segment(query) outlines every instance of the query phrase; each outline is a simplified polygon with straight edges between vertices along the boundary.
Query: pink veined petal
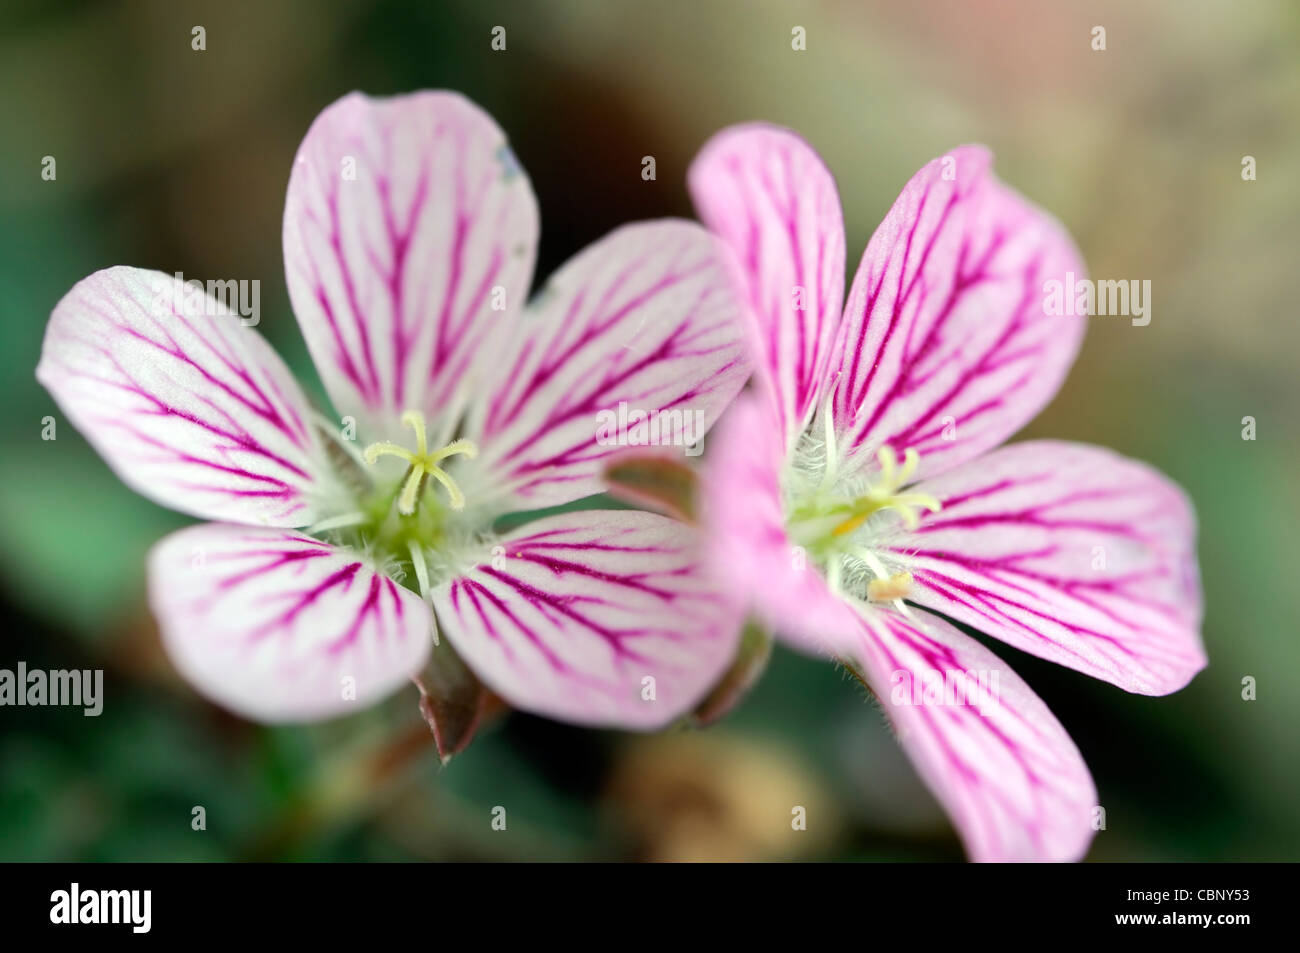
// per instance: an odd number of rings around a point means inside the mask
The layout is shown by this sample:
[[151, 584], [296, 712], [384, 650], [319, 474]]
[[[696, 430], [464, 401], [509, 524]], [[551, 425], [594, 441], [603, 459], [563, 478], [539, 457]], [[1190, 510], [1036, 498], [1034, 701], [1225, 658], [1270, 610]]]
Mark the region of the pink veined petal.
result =
[[304, 396], [282, 361], [258, 334], [217, 301], [160, 272], [118, 266], [95, 273], [78, 283], [55, 307], [49, 322], [36, 375], [71, 421], [129, 486], [152, 500], [193, 516], [252, 524], [301, 527], [314, 520], [309, 492], [318, 479], [318, 447]]
[[434, 604], [441, 631], [485, 683], [515, 707], [572, 722], [650, 729], [665, 725], [697, 704], [730, 664], [738, 645], [740, 614], [700, 569], [697, 530], [676, 521], [642, 511], [580, 511], [549, 517], [526, 526], [502, 540], [494, 556], [435, 591]]
[[623, 225], [564, 264], [522, 316], [502, 316], [491, 353], [501, 355], [466, 423], [466, 434], [480, 445], [478, 472], [531, 507], [551, 506], [602, 491], [601, 469], [607, 458], [631, 445], [651, 443], [685, 448], [698, 442], [742, 386], [750, 370], [741, 339], [738, 301], [724, 271], [725, 247], [698, 225], [674, 219]]
[[338, 413], [358, 416], [369, 436], [399, 436], [398, 416], [407, 409], [421, 410], [432, 418], [442, 411], [454, 411], [471, 388], [472, 368], [485, 333], [507, 313], [521, 310], [531, 279], [539, 230], [537, 200], [494, 120], [458, 93], [425, 91], [388, 99], [372, 99], [354, 92], [326, 108], [314, 122], [299, 150], [289, 184], [284, 221], [286, 275], [293, 305], [312, 355]]
[[864, 610], [855, 656], [911, 761], [951, 818], [972, 860], [980, 862], [1071, 861], [1082, 859], [1093, 836], [1092, 815], [1097, 798], [1092, 779], [1074, 743], [1044, 703], [1000, 658], [944, 621], [922, 610], [905, 619], [899, 612]]
[[750, 344], [756, 365], [768, 376], [777, 402], [785, 444], [789, 446], [804, 429], [816, 409], [844, 299], [845, 246], [843, 218], [835, 179], [812, 147], [794, 132], [765, 124], [750, 124], [727, 128], [709, 141], [691, 166], [687, 182], [702, 221], [726, 241], [735, 252], [747, 313]]
[[788, 644], [807, 653], [821, 655], [838, 651], [845, 641], [855, 639], [860, 627], [858, 618], [843, 599], [835, 595], [808, 555], [788, 538], [779, 479], [784, 458], [780, 432], [769, 406], [750, 393], [738, 397], [717, 428], [703, 476], [701, 518], [704, 526], [710, 573], [733, 592]]
[[317, 540], [287, 531], [208, 523], [182, 530], [157, 543], [149, 558], [149, 601], [160, 626], [165, 648], [181, 674], [205, 696], [240, 715], [263, 722], [301, 722], [353, 713], [392, 693], [423, 667], [431, 647], [432, 626], [429, 609], [418, 596], [377, 573], [361, 558]]
[[921, 453], [921, 475], [934, 476], [999, 444], [1036, 415], [1057, 392], [1077, 352], [1087, 317], [1049, 314], [1046, 282], [1086, 278], [1084, 264], [1068, 235], [1056, 221], [997, 180], [989, 168], [990, 156], [983, 147], [963, 146], [927, 164], [909, 182], [870, 241], [851, 287], [830, 367], [835, 378], [834, 421], [849, 454], [868, 459], [884, 444], [900, 453], [911, 447]]
[[1053, 441], [1034, 441], [1010, 445], [917, 486], [943, 502], [943, 511], [924, 517], [917, 529], [894, 540], [892, 546], [914, 575], [915, 587], [910, 598], [1031, 653], [1113, 683], [1130, 692], [1158, 695], [1180, 690], [1207, 662], [1199, 634], [1202, 602], [1195, 546], [1195, 515], [1182, 490], [1152, 468], [1097, 447]]

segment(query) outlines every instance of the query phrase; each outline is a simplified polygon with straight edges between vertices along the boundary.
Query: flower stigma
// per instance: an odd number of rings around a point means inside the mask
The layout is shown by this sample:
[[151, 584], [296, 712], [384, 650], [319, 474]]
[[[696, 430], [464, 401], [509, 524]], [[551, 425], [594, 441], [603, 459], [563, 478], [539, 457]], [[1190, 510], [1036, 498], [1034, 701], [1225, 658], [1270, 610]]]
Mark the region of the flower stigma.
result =
[[389, 441], [379, 441], [366, 447], [363, 454], [366, 463], [373, 466], [381, 456], [395, 456], [406, 461], [409, 467], [397, 500], [398, 512], [406, 516], [413, 515], [429, 476], [445, 487], [451, 509], [459, 511], [465, 508], [465, 496], [452, 477], [439, 464], [449, 456], [460, 455], [473, 459], [478, 453], [477, 446], [470, 440], [462, 438], [432, 452], [428, 451], [425, 418], [419, 410], [408, 410], [401, 415], [401, 422], [413, 429], [416, 437], [416, 452]]
[[[423, 412], [408, 409], [399, 419], [414, 432], [414, 448], [387, 440], [371, 443], [359, 452], [331, 427], [327, 430], [346, 454], [346, 461], [338, 461], [330, 491], [319, 504], [323, 518], [305, 529], [307, 534], [365, 557], [376, 571], [419, 595], [431, 606], [433, 591], [449, 578], [482, 561], [497, 538], [491, 527], [498, 514], [492, 506], [490, 494], [472, 493], [470, 500], [444, 466], [449, 457], [476, 458], [479, 449], [471, 439], [456, 439], [435, 450], [429, 450], [429, 427]], [[389, 474], [364, 472], [389, 455], [405, 462], [407, 468], [396, 480]], [[441, 485], [446, 495], [424, 493], [433, 481]]]
[[[901, 527], [913, 530], [926, 512], [939, 512], [942, 504], [930, 494], [906, 489], [919, 468], [920, 456], [914, 448], [905, 449], [901, 465], [894, 449], [885, 445], [876, 452], [879, 469], [867, 482], [839, 471], [833, 434], [829, 430], [822, 447], [804, 447], [825, 460], [819, 470], [796, 466], [795, 485], [790, 488], [787, 527], [792, 542], [799, 544], [822, 569], [833, 592], [852, 595], [871, 602], [901, 602], [910, 591], [913, 579], [909, 571], [892, 571], [871, 544]], [[884, 514], [895, 515], [897, 522], [892, 525], [881, 521]]]

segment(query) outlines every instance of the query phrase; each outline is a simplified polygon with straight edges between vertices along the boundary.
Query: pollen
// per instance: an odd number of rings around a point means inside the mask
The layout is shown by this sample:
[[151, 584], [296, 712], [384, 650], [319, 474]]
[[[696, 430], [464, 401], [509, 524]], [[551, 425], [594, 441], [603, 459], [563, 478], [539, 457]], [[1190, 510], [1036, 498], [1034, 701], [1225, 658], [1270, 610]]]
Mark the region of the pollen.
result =
[[902, 572], [885, 578], [877, 578], [869, 581], [867, 589], [868, 599], [873, 602], [890, 602], [906, 598], [911, 589], [913, 578], [911, 572]]
[[425, 416], [418, 410], [408, 410], [401, 415], [401, 422], [413, 430], [416, 438], [415, 452], [394, 442], [382, 441], [370, 444], [362, 453], [366, 462], [373, 466], [381, 456], [395, 456], [407, 462], [409, 466], [397, 499], [398, 512], [404, 515], [414, 514], [429, 477], [444, 486], [448, 496], [448, 505], [454, 510], [462, 510], [465, 506], [464, 494], [454, 480], [440, 465], [443, 460], [457, 454], [471, 459], [477, 456], [477, 446], [469, 439], [458, 439], [434, 451], [428, 449]]

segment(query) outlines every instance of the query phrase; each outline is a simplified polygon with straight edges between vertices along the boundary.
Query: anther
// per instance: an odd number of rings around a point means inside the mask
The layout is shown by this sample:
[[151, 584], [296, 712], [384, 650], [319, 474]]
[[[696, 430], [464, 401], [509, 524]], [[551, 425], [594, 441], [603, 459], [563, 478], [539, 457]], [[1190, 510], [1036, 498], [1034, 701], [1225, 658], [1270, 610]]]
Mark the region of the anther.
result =
[[909, 448], [905, 451], [903, 466], [899, 467], [896, 453], [888, 446], [882, 446], [877, 454], [881, 469], [878, 481], [866, 494], [853, 503], [849, 509], [850, 515], [831, 530], [831, 536], [838, 537], [846, 535], [862, 526], [874, 514], [887, 508], [897, 511], [908, 529], [914, 529], [919, 524], [918, 508], [938, 512], [942, 506], [932, 495], [921, 493], [899, 493], [900, 489], [912, 478], [919, 466], [919, 455], [915, 449]]
[[868, 599], [874, 602], [890, 602], [905, 598], [910, 591], [913, 580], [912, 574], [908, 572], [903, 572], [884, 578], [878, 578], [870, 580], [867, 591]]

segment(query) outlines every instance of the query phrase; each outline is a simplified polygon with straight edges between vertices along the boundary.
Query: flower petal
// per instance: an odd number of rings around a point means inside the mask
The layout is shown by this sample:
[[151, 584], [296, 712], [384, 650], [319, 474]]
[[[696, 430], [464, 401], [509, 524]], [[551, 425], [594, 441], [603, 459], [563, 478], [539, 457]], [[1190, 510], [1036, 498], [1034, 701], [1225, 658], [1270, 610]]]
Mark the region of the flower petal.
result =
[[778, 404], [785, 445], [789, 445], [804, 429], [816, 409], [844, 299], [845, 246], [843, 218], [835, 179], [812, 147], [794, 132], [765, 124], [749, 124], [728, 128], [709, 141], [691, 166], [688, 181], [701, 220], [735, 250], [748, 311], [751, 348], [756, 362], [768, 375]]
[[433, 416], [454, 408], [470, 389], [469, 376], [484, 335], [501, 316], [493, 307], [517, 312], [523, 305], [531, 278], [539, 229], [536, 200], [528, 180], [508, 148], [504, 134], [490, 116], [457, 93], [426, 91], [379, 101], [354, 92], [326, 108], [314, 122], [300, 148], [289, 184], [284, 221], [284, 247], [289, 293], [308, 345], [338, 413], [357, 416], [371, 439], [397, 437], [399, 414], [411, 408]]
[[81, 280], [55, 307], [47, 329], [36, 375], [71, 421], [127, 485], [156, 502], [198, 517], [280, 526], [303, 526], [314, 520], [308, 492], [318, 480], [318, 447], [304, 396], [282, 361], [258, 334], [211, 297], [197, 293], [174, 276], [128, 267], [113, 267]]
[[602, 491], [602, 463], [623, 446], [652, 443], [685, 447], [698, 442], [743, 384], [749, 369], [743, 353], [738, 301], [723, 268], [727, 250], [700, 226], [676, 219], [624, 225], [577, 255], [554, 275], [528, 313], [501, 325], [497, 340], [502, 356], [485, 400], [474, 406], [465, 431], [481, 447], [480, 471], [534, 507], [554, 505]]
[[434, 602], [440, 628], [466, 662], [490, 688], [517, 707], [568, 721], [646, 729], [661, 727], [698, 704], [729, 665], [738, 645], [740, 613], [711, 586], [698, 564], [696, 530], [652, 513], [629, 511], [576, 511], [533, 522], [502, 540], [493, 557], [435, 591]]
[[784, 454], [779, 430], [768, 406], [751, 393], [740, 395], [719, 424], [702, 480], [702, 513], [710, 571], [720, 582], [746, 594], [749, 607], [786, 642], [808, 653], [824, 655], [857, 636], [860, 621], [844, 600], [832, 592], [824, 577], [787, 535], [780, 483]]
[[939, 618], [922, 611], [907, 619], [895, 612], [872, 612], [864, 617], [855, 656], [912, 762], [952, 819], [973, 861], [1075, 861], [1084, 855], [1095, 831], [1090, 821], [1096, 804], [1096, 789], [1077, 748], [1050, 710], [1008, 666], [984, 647]]
[[943, 502], [943, 511], [923, 518], [919, 528], [896, 539], [891, 545], [916, 579], [912, 600], [982, 630], [1023, 650], [1143, 694], [1165, 694], [1182, 688], [1207, 662], [1199, 634], [1202, 604], [1195, 547], [1195, 515], [1180, 489], [1152, 468], [1097, 447], [1050, 441], [1013, 444], [916, 487]]
[[375, 572], [360, 558], [320, 541], [291, 532], [210, 523], [181, 530], [158, 543], [149, 556], [150, 603], [161, 628], [165, 649], [181, 673], [205, 696], [237, 713], [262, 722], [306, 721], [356, 712], [390, 694], [422, 668], [432, 647], [430, 610], [418, 596]]
[[1045, 282], [1085, 276], [1083, 263], [1067, 234], [1056, 221], [997, 180], [989, 168], [990, 156], [983, 147], [964, 146], [929, 163], [912, 178], [870, 241], [850, 291], [830, 368], [837, 373], [833, 415], [849, 451], [866, 457], [887, 444], [900, 454], [912, 447], [921, 454], [921, 474], [930, 477], [998, 445], [1028, 421], [1055, 395], [1079, 348], [1086, 317], [1047, 314]]

